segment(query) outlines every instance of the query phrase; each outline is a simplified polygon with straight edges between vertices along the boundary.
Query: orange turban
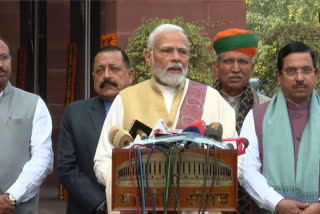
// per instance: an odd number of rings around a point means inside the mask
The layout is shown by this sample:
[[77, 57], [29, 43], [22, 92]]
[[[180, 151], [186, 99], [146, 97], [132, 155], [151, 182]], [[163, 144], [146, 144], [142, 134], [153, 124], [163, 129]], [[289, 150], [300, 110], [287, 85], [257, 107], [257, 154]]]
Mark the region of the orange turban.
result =
[[252, 58], [256, 55], [258, 43], [258, 39], [256, 37], [251, 31], [233, 28], [234, 29], [230, 29], [220, 32], [214, 37], [213, 42], [213, 46], [217, 54], [219, 55], [225, 52], [230, 51], [234, 51], [241, 52], [251, 57]]

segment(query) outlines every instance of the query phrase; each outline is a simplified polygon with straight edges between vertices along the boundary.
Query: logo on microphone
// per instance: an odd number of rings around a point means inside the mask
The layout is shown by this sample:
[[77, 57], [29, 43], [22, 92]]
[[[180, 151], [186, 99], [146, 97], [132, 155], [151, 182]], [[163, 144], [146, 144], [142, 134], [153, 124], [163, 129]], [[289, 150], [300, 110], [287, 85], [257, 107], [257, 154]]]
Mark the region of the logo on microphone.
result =
[[111, 138], [111, 142], [109, 143], [113, 144], [114, 143], [114, 139], [116, 135], [119, 131], [119, 129], [114, 129], [112, 132]]
[[237, 142], [237, 146], [238, 156], [239, 156], [243, 154], [245, 154], [245, 150], [246, 148], [245, 143], [245, 139], [243, 138], [236, 141]]
[[220, 128], [220, 123], [211, 123], [210, 126], [210, 128], [217, 130]]

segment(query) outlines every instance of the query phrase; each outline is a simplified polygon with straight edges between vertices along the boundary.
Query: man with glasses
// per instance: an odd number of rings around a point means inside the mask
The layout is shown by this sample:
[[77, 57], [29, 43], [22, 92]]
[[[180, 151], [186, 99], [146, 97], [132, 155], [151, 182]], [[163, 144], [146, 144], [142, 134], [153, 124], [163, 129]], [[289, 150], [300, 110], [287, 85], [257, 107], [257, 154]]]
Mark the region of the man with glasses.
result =
[[112, 173], [111, 169], [112, 151], [113, 146], [109, 143], [108, 136], [109, 131], [113, 126], [117, 126], [127, 129], [135, 118], [150, 127], [154, 127], [156, 123], [159, 119], [163, 119], [166, 125], [170, 129], [183, 129], [189, 124], [202, 119], [205, 123], [220, 122], [223, 126], [223, 137], [233, 137], [236, 135], [235, 126], [235, 116], [234, 111], [220, 95], [217, 91], [212, 88], [192, 81], [186, 78], [189, 58], [189, 42], [182, 28], [178, 26], [170, 24], [164, 24], [155, 28], [149, 36], [148, 45], [144, 54], [146, 61], [152, 72], [152, 78], [120, 92], [111, 106], [110, 111], [105, 121], [98, 145], [94, 161], [94, 169], [99, 182], [106, 185], [106, 193], [108, 204], [108, 213], [113, 213], [111, 210], [111, 179]]
[[[249, 85], [249, 81], [252, 75], [254, 68], [253, 58], [257, 51], [258, 40], [254, 34], [247, 30], [233, 29], [229, 29], [218, 33], [213, 40], [213, 46], [217, 55], [217, 59], [215, 63], [214, 71], [217, 78], [214, 84], [214, 88], [217, 89], [224, 98], [234, 109], [236, 113], [236, 129], [239, 134], [244, 120], [244, 119], [250, 109], [271, 99], [263, 95], [259, 94]], [[249, 213], [249, 196], [239, 185], [238, 192], [238, 213]], [[238, 166], [242, 168], [240, 160]]]
[[121, 90], [131, 85], [133, 80], [134, 71], [130, 67], [129, 59], [125, 52], [119, 48], [114, 46], [106, 46], [98, 51], [94, 59], [92, 76], [94, 83], [94, 89], [98, 96], [92, 98], [87, 100], [83, 100], [72, 103], [66, 107], [62, 123], [59, 137], [57, 166], [59, 179], [68, 192], [67, 214], [83, 214], [106, 213], [105, 192], [105, 187], [97, 182], [93, 169], [93, 160], [104, 120], [114, 99]]
[[247, 191], [256, 202], [260, 209], [257, 207], [255, 213], [266, 213], [291, 214], [295, 213], [312, 214], [320, 213], [319, 192], [320, 194], [319, 178], [320, 142], [320, 98], [315, 90], [318, 79], [319, 71], [316, 67], [316, 61], [314, 53], [308, 46], [301, 42], [290, 42], [279, 51], [276, 74], [280, 87], [270, 102], [265, 103], [255, 108], [249, 112], [244, 121], [240, 135], [247, 138], [250, 143], [245, 155], [244, 168], [243, 172], [239, 178], [240, 183]]
[[24, 213], [34, 214], [38, 213], [38, 203], [40, 186], [47, 175], [51, 173], [53, 169], [53, 156], [51, 135], [52, 129], [52, 123], [50, 115], [45, 103], [40, 97], [12, 86], [9, 80], [12, 72], [11, 67], [11, 57], [9, 45], [0, 37], [0, 138], [0, 213], [13, 214], [26, 214]]

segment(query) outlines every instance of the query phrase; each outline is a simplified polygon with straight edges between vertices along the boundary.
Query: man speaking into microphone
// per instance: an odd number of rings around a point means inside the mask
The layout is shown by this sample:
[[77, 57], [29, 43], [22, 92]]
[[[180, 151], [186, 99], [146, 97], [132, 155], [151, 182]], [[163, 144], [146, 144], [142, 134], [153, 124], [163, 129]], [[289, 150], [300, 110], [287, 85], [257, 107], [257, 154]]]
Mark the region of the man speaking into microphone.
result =
[[214, 122], [220, 122], [224, 129], [223, 138], [232, 137], [236, 136], [235, 123], [235, 114], [232, 108], [220, 95], [215, 89], [192, 81], [186, 78], [190, 51], [188, 38], [181, 27], [170, 24], [162, 24], [154, 29], [149, 36], [147, 48], [144, 54], [146, 62], [151, 69], [152, 73], [152, 78], [122, 91], [115, 99], [111, 107], [103, 127], [94, 160], [94, 168], [98, 181], [106, 186], [106, 193], [108, 208], [108, 213], [118, 213], [111, 211], [111, 199], [112, 173], [111, 169], [112, 165], [112, 146], [108, 140], [108, 134], [111, 127], [116, 126], [127, 129], [135, 118], [150, 127], [154, 127], [159, 119], [163, 119], [166, 125], [170, 129], [183, 129], [188, 125], [199, 120], [203, 120], [207, 124]]

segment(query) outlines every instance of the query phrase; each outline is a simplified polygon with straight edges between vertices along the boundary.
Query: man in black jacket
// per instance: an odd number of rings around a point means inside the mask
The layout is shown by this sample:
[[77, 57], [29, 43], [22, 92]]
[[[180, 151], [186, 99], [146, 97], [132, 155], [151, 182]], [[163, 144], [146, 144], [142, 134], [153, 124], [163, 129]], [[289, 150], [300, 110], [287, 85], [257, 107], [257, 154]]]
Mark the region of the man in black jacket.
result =
[[81, 214], [104, 213], [105, 203], [105, 187], [98, 183], [93, 170], [93, 160], [100, 134], [104, 121], [112, 102], [120, 90], [132, 84], [134, 71], [130, 67], [128, 56], [120, 48], [112, 46], [108, 46], [101, 49], [94, 58], [94, 66], [92, 74], [94, 82], [94, 88], [98, 96], [87, 100], [83, 100], [72, 103], [66, 107], [61, 127], [59, 139], [57, 167], [59, 179], [68, 192], [67, 214]]

